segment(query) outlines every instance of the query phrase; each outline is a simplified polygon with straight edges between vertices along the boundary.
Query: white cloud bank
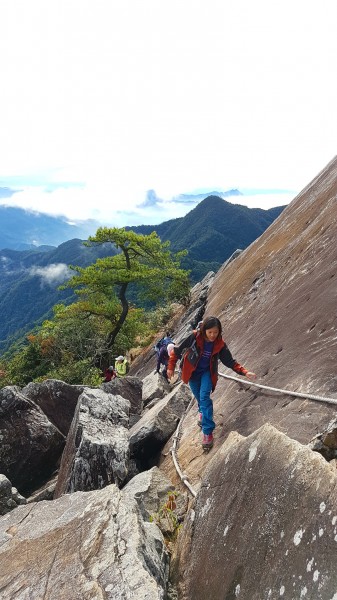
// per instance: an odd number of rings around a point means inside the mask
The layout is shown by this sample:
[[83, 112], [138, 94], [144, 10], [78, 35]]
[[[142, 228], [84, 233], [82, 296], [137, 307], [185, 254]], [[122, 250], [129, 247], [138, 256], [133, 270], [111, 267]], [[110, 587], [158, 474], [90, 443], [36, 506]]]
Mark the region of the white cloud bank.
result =
[[45, 267], [41, 267], [33, 266], [29, 271], [30, 276], [39, 276], [43, 283], [50, 285], [59, 285], [63, 283], [67, 280], [71, 278], [74, 274], [65, 263], [57, 263], [55, 264], [51, 264]]
[[[5, 185], [9, 176], [23, 176], [23, 190], [10, 198], [26, 207], [72, 218], [95, 218], [107, 220], [114, 214], [117, 223], [130, 219], [129, 224], [158, 222], [181, 215], [182, 207], [169, 201], [174, 196], [201, 188], [215, 189], [243, 188], [288, 189], [298, 193], [332, 159], [336, 151], [337, 128], [336, 121], [337, 88], [335, 82], [337, 39], [335, 32], [335, 0], [327, 0], [322, 4], [285, 0], [278, 5], [267, 0], [225, 2], [221, 0], [193, 0], [162, 2], [151, 0], [123, 2], [80, 0], [31, 0], [27, 3], [13, 0], [0, 4], [0, 67], [2, 78], [0, 105], [0, 186]], [[152, 207], [139, 207], [150, 188], [164, 201]], [[46, 193], [46, 180], [53, 191]]]

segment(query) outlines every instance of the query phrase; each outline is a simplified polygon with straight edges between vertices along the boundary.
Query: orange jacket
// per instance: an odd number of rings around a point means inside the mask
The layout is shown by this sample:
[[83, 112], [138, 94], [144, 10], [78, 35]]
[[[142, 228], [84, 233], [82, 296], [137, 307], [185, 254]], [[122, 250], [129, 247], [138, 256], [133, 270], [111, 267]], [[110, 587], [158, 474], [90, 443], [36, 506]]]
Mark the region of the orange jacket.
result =
[[[182, 367], [182, 381], [187, 384], [196, 368], [203, 351], [204, 339], [202, 335], [198, 332], [194, 332], [184, 340], [181, 344], [174, 348], [174, 352], [171, 353], [168, 364], [168, 370], [174, 370], [177, 360], [183, 356]], [[218, 358], [226, 366], [241, 375], [245, 375], [248, 371], [235, 360], [224, 340], [220, 337], [215, 340], [210, 361], [210, 369], [212, 384], [212, 392], [215, 389], [218, 378]]]

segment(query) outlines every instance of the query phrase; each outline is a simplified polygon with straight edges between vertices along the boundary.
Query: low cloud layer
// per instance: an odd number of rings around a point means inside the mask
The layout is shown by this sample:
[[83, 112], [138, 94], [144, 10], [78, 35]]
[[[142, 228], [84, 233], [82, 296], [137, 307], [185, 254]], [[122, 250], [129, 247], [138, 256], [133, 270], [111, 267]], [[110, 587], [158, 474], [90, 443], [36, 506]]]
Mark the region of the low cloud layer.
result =
[[37, 267], [35, 266], [30, 269], [30, 276], [39, 276], [43, 282], [49, 285], [59, 285], [73, 276], [73, 273], [66, 264], [62, 263], [58, 263], [56, 264], [52, 264], [45, 267]]

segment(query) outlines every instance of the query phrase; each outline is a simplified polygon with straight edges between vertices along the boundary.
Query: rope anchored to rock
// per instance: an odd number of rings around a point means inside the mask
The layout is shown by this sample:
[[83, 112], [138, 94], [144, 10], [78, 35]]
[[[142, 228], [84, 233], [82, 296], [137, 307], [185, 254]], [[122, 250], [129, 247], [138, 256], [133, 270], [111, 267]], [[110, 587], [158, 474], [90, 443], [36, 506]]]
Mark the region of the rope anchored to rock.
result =
[[[323, 396], [297, 392], [276, 388], [259, 384], [236, 377], [220, 373], [219, 374], [221, 377], [238, 382], [243, 384], [278, 393], [288, 395], [337, 405], [337, 399], [329, 398]], [[170, 450], [175, 468], [181, 480], [191, 493], [193, 497], [197, 497], [197, 493], [188, 481], [188, 477], [182, 472], [177, 459], [176, 452], [181, 435], [181, 428], [185, 418], [193, 404], [195, 399], [192, 398], [187, 407], [181, 419], [173, 436], [173, 444]]]
[[219, 376], [228, 379], [247, 385], [256, 387], [262, 389], [279, 393], [312, 400], [324, 402], [332, 404], [337, 405], [337, 399], [324, 397], [322, 396], [305, 393], [295, 392], [283, 389], [280, 389], [263, 385], [236, 377], [220, 373], [219, 372]]

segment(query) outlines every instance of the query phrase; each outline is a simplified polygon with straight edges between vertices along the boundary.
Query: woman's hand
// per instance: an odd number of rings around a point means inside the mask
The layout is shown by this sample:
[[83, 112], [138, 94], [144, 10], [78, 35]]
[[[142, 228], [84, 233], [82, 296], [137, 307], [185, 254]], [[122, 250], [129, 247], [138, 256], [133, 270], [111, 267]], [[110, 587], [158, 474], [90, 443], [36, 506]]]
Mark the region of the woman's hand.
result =
[[173, 376], [174, 372], [171, 370], [167, 370], [167, 375], [168, 379], [171, 379]]
[[257, 375], [253, 372], [249, 372], [249, 370], [246, 374], [246, 376], [249, 380], [254, 381], [257, 379]]

